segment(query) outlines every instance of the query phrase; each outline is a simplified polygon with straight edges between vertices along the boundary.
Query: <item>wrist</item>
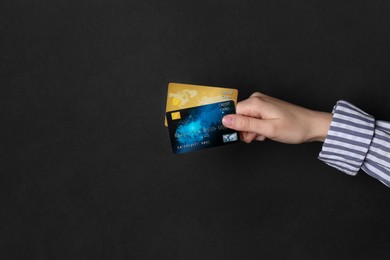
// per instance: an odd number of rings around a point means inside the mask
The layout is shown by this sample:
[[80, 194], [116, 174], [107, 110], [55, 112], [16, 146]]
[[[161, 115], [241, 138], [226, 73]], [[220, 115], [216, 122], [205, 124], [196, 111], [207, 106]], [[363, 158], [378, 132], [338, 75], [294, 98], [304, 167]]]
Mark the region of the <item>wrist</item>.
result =
[[323, 142], [326, 138], [333, 117], [332, 113], [329, 113], [317, 111], [312, 111], [311, 115], [310, 116], [310, 128], [308, 142], [314, 141], [318, 141]]

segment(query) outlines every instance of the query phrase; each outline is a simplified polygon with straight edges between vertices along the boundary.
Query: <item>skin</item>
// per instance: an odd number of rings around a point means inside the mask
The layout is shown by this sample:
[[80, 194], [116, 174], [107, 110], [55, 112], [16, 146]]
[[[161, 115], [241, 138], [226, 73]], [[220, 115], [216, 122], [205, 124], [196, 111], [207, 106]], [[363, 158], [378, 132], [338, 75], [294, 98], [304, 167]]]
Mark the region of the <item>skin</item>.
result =
[[221, 122], [228, 128], [234, 129], [240, 132], [241, 139], [248, 144], [255, 140], [262, 141], [267, 138], [276, 141], [289, 144], [298, 144], [307, 142], [318, 141], [324, 142], [332, 119], [332, 114], [308, 109], [256, 92], [251, 95], [248, 99], [237, 103], [236, 110], [236, 114], [226, 115]]

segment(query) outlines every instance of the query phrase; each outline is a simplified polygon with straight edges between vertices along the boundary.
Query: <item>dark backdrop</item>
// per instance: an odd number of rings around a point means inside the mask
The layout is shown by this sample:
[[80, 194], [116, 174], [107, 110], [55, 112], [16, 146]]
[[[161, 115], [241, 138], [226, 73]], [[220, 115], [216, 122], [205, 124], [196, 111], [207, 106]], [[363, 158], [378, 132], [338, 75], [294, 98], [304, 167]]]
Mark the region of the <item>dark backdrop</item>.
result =
[[0, 161], [0, 259], [368, 259], [383, 259], [390, 256], [390, 189], [362, 172], [351, 178], [316, 159], [322, 144], [285, 145], [270, 141], [250, 144], [241, 143], [177, 156], [172, 154], [167, 130], [163, 125], [167, 85], [170, 81], [238, 88], [240, 101], [256, 90], [310, 108], [330, 112], [337, 100], [344, 98], [380, 119], [390, 119], [390, 63], [390, 1], [316, 1], [306, 0], [244, 1], [134, 1], [1, 1], [0, 6]]

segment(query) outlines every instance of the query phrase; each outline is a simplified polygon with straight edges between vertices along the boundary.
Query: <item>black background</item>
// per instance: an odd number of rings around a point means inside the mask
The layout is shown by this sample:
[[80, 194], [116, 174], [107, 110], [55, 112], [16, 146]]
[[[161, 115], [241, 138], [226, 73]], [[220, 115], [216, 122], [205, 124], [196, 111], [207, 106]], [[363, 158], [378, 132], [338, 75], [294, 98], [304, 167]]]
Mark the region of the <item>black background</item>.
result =
[[0, 161], [0, 259], [351, 259], [383, 259], [390, 256], [390, 193], [387, 187], [362, 172], [356, 177], [350, 177], [328, 166], [317, 159], [322, 143], [286, 145], [268, 141], [249, 144], [241, 143], [177, 156], [172, 154], [168, 132], [163, 125], [168, 82], [178, 82], [238, 88], [240, 101], [257, 91], [314, 109], [330, 112], [338, 99], [346, 99], [379, 119], [390, 119], [390, 77], [388, 72], [390, 68], [390, 1], [314, 1], [310, 0], [240, 1], [36, 1], [0, 1]]

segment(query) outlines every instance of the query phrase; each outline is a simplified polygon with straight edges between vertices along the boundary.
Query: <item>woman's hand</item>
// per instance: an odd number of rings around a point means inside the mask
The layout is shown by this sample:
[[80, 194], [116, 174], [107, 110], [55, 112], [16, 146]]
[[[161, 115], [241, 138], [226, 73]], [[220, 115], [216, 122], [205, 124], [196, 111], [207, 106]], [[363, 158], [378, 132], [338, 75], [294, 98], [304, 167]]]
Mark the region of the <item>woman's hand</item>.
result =
[[243, 141], [249, 143], [255, 140], [263, 141], [266, 138], [284, 143], [295, 144], [313, 141], [324, 141], [332, 120], [332, 114], [328, 113], [311, 110], [282, 101], [260, 93], [256, 92], [249, 98], [238, 103], [236, 107], [236, 114], [227, 115], [223, 118], [222, 122], [226, 127], [240, 131], [240, 136]]

